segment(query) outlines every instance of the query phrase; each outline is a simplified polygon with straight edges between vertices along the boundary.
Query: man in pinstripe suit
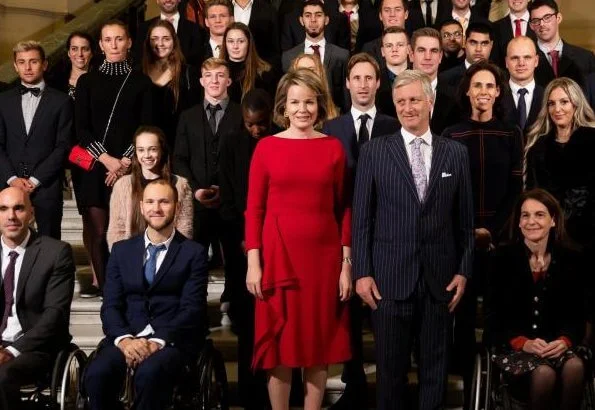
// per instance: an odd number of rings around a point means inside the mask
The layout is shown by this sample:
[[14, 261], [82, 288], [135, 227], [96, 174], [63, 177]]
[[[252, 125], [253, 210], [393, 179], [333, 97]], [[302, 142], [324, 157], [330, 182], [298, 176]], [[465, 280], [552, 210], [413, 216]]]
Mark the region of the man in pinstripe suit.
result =
[[376, 343], [377, 375], [377, 406], [379, 410], [408, 409], [405, 399], [407, 374], [413, 342], [417, 343], [419, 378], [419, 409], [437, 409], [442, 408], [446, 389], [448, 352], [452, 329], [452, 313], [460, 300], [471, 272], [473, 247], [473, 210], [468, 156], [464, 146], [431, 133], [429, 128], [430, 116], [434, 97], [429, 77], [420, 71], [406, 69], [394, 82], [393, 97], [402, 129], [394, 135], [373, 139], [362, 147], [357, 169], [353, 210], [353, 229], [354, 273], [357, 293], [373, 309], [372, 320]]

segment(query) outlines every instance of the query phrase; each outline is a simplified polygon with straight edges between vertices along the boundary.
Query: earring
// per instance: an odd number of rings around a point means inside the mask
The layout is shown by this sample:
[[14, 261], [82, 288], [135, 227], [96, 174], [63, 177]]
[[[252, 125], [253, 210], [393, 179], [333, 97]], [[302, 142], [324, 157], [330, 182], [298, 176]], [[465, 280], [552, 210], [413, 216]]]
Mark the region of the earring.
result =
[[289, 115], [287, 111], [284, 112], [284, 117], [287, 118], [289, 118]]

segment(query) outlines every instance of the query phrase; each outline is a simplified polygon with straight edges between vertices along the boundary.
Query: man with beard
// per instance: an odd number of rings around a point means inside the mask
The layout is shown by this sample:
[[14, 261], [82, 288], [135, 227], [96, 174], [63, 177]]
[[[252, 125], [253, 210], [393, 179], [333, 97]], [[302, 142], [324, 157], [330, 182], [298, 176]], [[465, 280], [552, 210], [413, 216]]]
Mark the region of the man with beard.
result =
[[464, 32], [461, 24], [457, 21], [453, 19], [445, 20], [439, 27], [443, 52], [443, 57], [439, 67], [439, 72], [442, 72], [459, 65], [463, 63], [465, 59], [465, 51], [463, 48], [463, 44]]
[[303, 4], [300, 18], [300, 22], [305, 29], [306, 35], [305, 41], [299, 44], [293, 48], [284, 52], [282, 56], [282, 64], [283, 72], [287, 72], [294, 58], [303, 53], [317, 55], [322, 62], [326, 70], [329, 83], [329, 87], [335, 103], [342, 111], [345, 111], [344, 91], [345, 71], [349, 55], [349, 51], [326, 41], [325, 34], [325, 30], [329, 23], [329, 18], [325, 10], [323, 3], [319, 0], [306, 0]]
[[108, 263], [101, 316], [105, 337], [98, 347], [96, 358], [89, 364], [84, 381], [91, 410], [119, 408], [119, 397], [128, 369], [134, 369], [135, 407], [158, 410], [168, 408], [171, 403], [175, 384], [186, 365], [195, 363], [207, 330], [206, 315], [207, 302], [206, 298], [208, 278], [206, 253], [204, 247], [186, 238], [175, 230], [175, 219], [179, 204], [176, 188], [162, 178], [149, 182], [145, 188], [140, 208], [147, 225], [146, 233], [115, 243]]

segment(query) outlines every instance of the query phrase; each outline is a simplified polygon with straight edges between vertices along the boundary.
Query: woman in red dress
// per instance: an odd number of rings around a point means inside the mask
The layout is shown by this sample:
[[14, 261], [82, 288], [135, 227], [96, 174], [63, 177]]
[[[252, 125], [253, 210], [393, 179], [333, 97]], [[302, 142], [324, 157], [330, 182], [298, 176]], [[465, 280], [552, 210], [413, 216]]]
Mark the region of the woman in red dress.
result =
[[347, 361], [350, 357], [348, 309], [345, 303], [352, 294], [350, 234], [350, 204], [346, 180], [346, 159], [340, 140], [314, 131], [326, 118], [327, 108], [322, 83], [309, 69], [297, 69], [286, 74], [278, 85], [274, 111], [275, 121], [286, 126], [287, 130], [259, 142], [253, 156], [250, 169], [246, 216], [246, 247], [248, 254], [247, 288], [256, 298], [254, 367], [268, 370], [268, 388], [273, 410], [288, 409], [291, 380], [291, 368], [304, 368], [305, 388], [305, 410], [320, 409], [326, 383], [328, 364]]

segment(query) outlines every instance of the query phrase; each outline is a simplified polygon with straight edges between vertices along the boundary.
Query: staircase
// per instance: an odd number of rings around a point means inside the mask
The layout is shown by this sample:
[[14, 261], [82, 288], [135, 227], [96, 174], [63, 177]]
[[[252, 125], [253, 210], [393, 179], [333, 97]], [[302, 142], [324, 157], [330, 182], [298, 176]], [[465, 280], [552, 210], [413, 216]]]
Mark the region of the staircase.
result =
[[[62, 224], [62, 239], [72, 245], [77, 268], [76, 272], [75, 293], [71, 307], [70, 331], [73, 336], [73, 342], [88, 354], [94, 350], [103, 337], [100, 315], [101, 303], [100, 298], [84, 299], [79, 296], [80, 289], [91, 284], [92, 276], [87, 256], [82, 244], [82, 222], [74, 200], [65, 200]], [[219, 300], [224, 286], [223, 273], [220, 269], [210, 272], [208, 288], [208, 314], [211, 331], [210, 337], [225, 359], [228, 378], [230, 387], [231, 403], [237, 405], [237, 337], [229, 329], [220, 326]], [[376, 383], [373, 336], [368, 328], [364, 333], [364, 358], [366, 362], [365, 368], [368, 381], [368, 397], [372, 408], [374, 399]], [[342, 365], [332, 365], [329, 369], [325, 401], [327, 405], [336, 401], [341, 395], [345, 386], [341, 379]], [[462, 405], [462, 380], [458, 377], [450, 377], [448, 387], [448, 409], [459, 409]], [[412, 371], [409, 376], [410, 385], [414, 388], [417, 384], [417, 375]]]

